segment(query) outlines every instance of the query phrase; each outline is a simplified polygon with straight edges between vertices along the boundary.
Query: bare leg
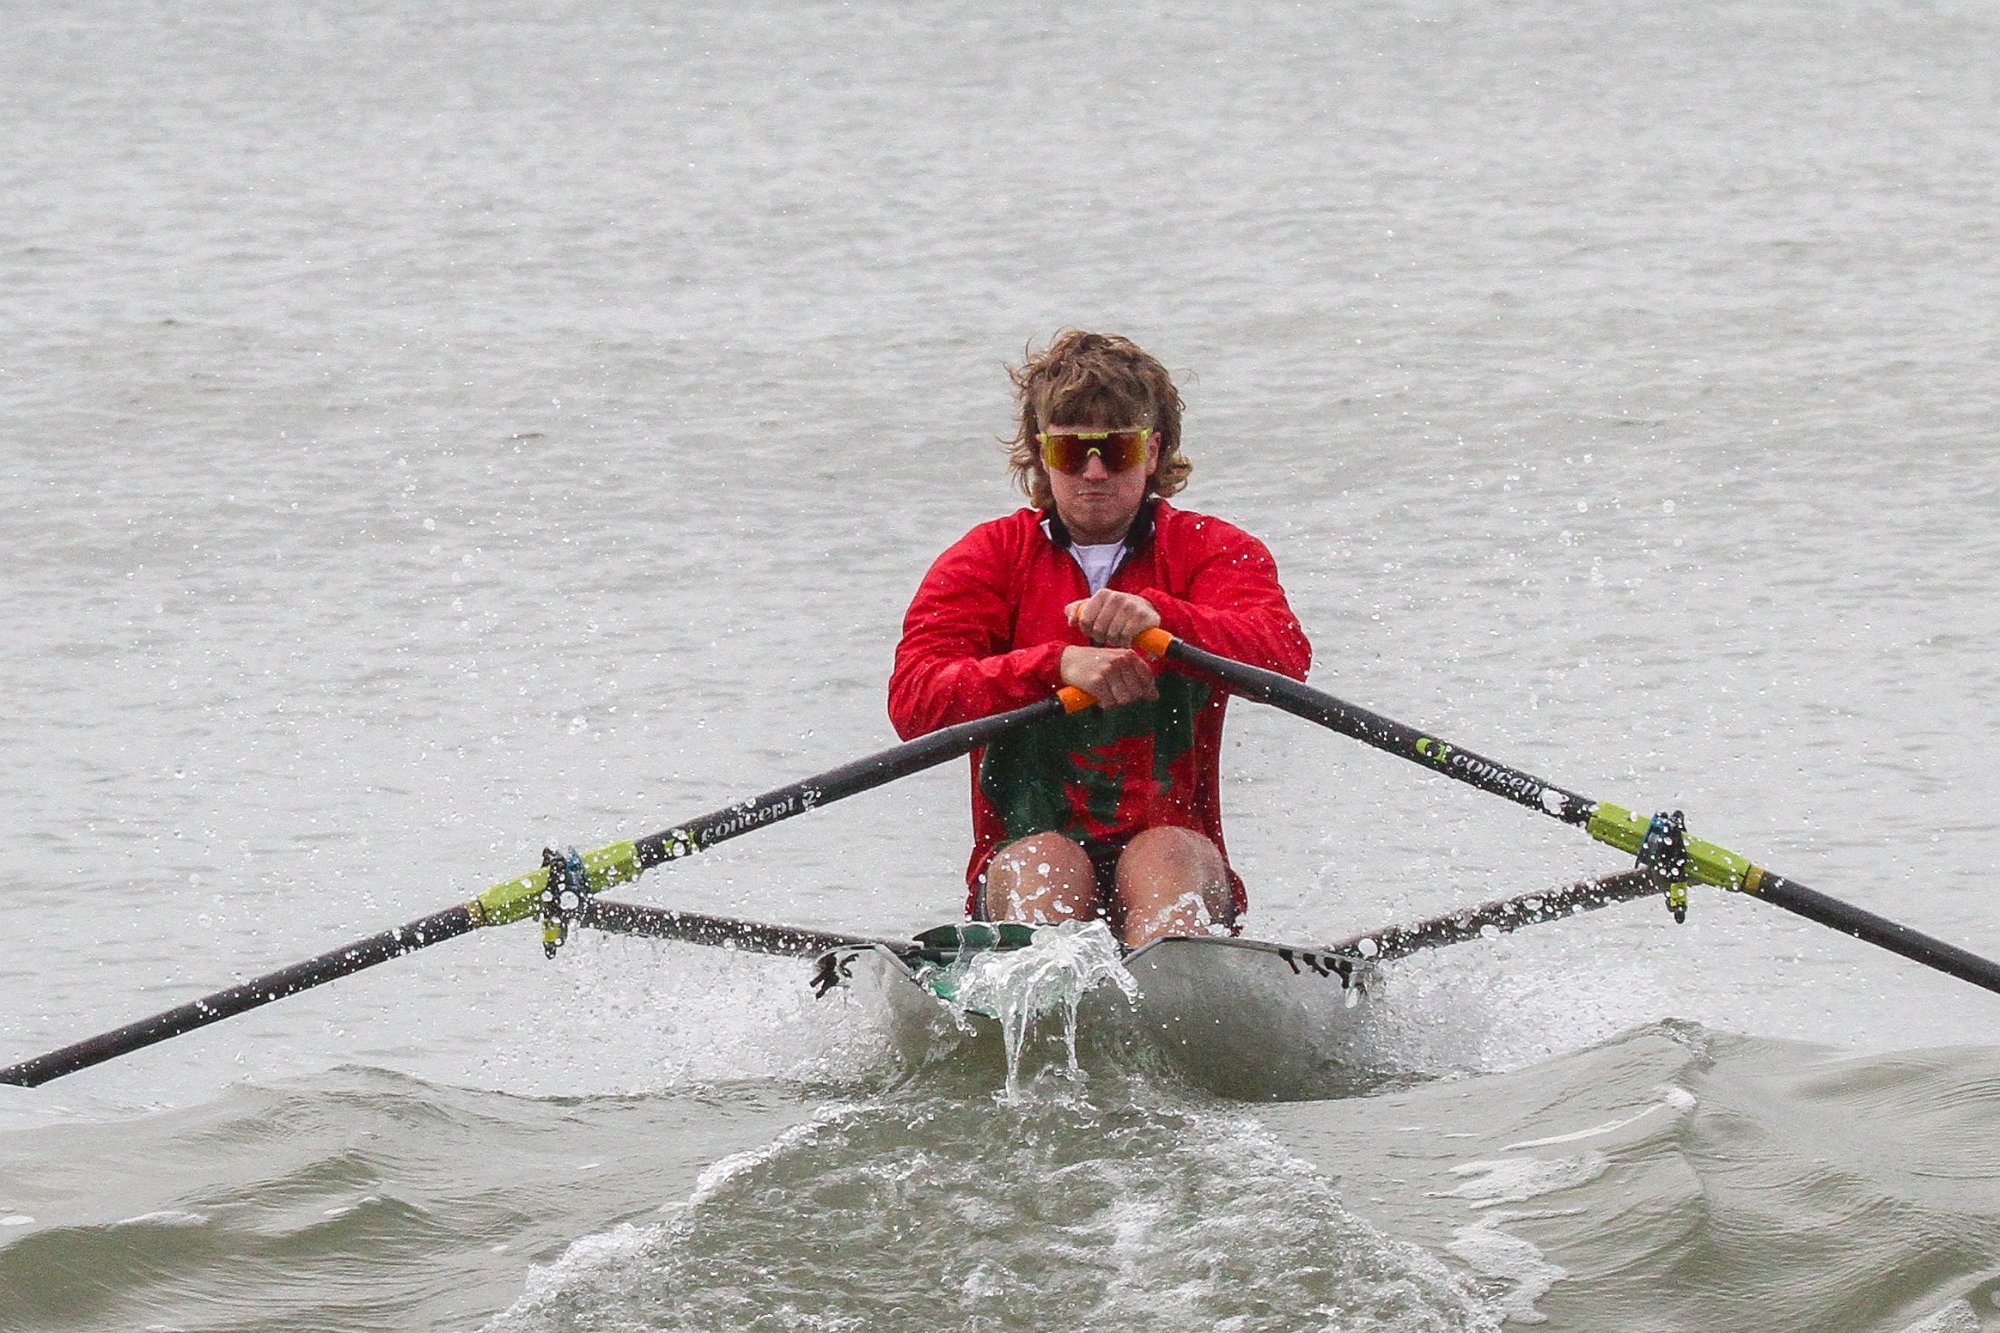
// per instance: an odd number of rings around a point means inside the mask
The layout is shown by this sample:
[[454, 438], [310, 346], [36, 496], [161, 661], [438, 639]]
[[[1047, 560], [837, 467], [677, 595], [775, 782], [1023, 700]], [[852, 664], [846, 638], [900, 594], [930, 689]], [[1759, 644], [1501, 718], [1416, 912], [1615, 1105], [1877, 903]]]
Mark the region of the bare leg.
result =
[[1006, 846], [989, 862], [982, 896], [989, 920], [1047, 924], [1062, 921], [1103, 917], [1105, 905], [1099, 901], [1094, 868], [1080, 844], [1059, 833], [1044, 833], [1027, 836]]
[[1116, 869], [1117, 923], [1124, 943], [1131, 949], [1161, 936], [1200, 936], [1233, 920], [1233, 889], [1221, 853], [1212, 841], [1196, 831], [1179, 827], [1157, 827], [1138, 834], [1127, 846]]

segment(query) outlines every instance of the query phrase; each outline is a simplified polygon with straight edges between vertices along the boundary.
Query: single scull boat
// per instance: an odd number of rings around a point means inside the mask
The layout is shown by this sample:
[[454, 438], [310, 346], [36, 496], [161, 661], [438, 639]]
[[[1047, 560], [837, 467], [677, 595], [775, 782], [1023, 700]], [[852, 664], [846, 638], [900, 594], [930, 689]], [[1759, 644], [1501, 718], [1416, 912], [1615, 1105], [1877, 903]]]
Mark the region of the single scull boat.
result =
[[[921, 980], [910, 960], [938, 947], [603, 902], [595, 896], [663, 864], [968, 753], [1004, 734], [1094, 703], [1087, 694], [1067, 690], [1010, 712], [957, 724], [642, 838], [579, 853], [547, 851], [538, 869], [493, 886], [473, 899], [247, 982], [1, 1069], [0, 1083], [35, 1086], [477, 929], [539, 918], [546, 952], [553, 957], [572, 923], [688, 940], [813, 957], [879, 948]], [[1648, 818], [1608, 802], [1596, 801], [1274, 673], [1217, 655], [1153, 629], [1134, 642], [1143, 651], [1218, 681], [1231, 690], [1574, 826], [1638, 859], [1639, 869], [1593, 883], [1621, 887], [1586, 904], [1571, 890], [1516, 899], [1350, 940], [1355, 961], [1385, 958], [1648, 893], [1663, 893], [1677, 918], [1685, 914], [1687, 885], [1698, 882], [1749, 895], [1989, 990], [2000, 991], [2000, 964], [1819, 892], [1688, 833], [1677, 811]], [[1339, 962], [1351, 953], [1340, 945], [1304, 949], [1246, 941], [1201, 940], [1135, 953], [1126, 965], [1151, 978], [1155, 1009], [1170, 1047], [1203, 1032], [1221, 1045], [1225, 1012], [1254, 1007], [1201, 1000], [1210, 1017], [1193, 1012], [1182, 976], [1274, 968], [1238, 954]], [[1344, 993], [1355, 979], [1352, 965], [1341, 976]], [[1243, 993], [1266, 989], [1261, 978]], [[1288, 998], [1274, 1012], [1290, 1014]]]

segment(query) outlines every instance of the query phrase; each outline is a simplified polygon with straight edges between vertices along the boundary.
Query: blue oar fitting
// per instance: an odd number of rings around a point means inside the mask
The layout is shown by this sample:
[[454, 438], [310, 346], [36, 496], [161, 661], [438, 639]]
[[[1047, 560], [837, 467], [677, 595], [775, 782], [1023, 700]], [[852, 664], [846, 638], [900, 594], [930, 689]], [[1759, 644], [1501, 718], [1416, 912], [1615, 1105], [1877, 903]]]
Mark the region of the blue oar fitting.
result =
[[1683, 812], [1679, 810], [1654, 814], [1637, 854], [1637, 866], [1664, 895], [1676, 923], [1685, 923], [1687, 911], [1687, 875], [1689, 861]]
[[567, 938], [569, 921], [581, 908], [588, 889], [588, 879], [583, 859], [573, 846], [561, 852], [551, 848], [544, 848], [543, 865], [547, 872], [546, 884], [541, 897], [541, 917], [545, 957], [553, 959]]

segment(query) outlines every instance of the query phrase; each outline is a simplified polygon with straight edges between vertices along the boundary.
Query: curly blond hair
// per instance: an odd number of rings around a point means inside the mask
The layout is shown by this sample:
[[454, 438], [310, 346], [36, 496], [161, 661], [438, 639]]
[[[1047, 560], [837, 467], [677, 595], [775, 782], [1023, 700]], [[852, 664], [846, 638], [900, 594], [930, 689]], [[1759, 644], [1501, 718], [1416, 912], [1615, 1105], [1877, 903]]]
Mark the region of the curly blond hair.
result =
[[1125, 337], [1066, 329], [1039, 355], [1030, 343], [1022, 366], [1008, 369], [1020, 410], [1016, 434], [1008, 441], [1010, 474], [1035, 507], [1048, 508], [1054, 500], [1036, 436], [1049, 422], [1087, 419], [1124, 425], [1149, 425], [1158, 433], [1160, 461], [1149, 481], [1148, 495], [1170, 496], [1182, 490], [1193, 467], [1181, 451], [1181, 397], [1164, 365]]

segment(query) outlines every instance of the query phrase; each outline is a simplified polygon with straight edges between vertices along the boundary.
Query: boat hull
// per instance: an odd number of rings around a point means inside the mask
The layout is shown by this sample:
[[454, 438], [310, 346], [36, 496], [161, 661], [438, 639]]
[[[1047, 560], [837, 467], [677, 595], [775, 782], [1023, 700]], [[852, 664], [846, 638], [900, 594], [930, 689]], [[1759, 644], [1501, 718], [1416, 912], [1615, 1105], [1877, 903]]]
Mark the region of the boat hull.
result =
[[[1245, 1100], [1291, 1100], [1350, 1092], [1373, 1081], [1368, 1061], [1369, 1008], [1364, 999], [1367, 964], [1357, 959], [1253, 941], [1222, 939], [1166, 939], [1146, 945], [1123, 960], [1137, 993], [1129, 998], [1118, 986], [1102, 985], [1085, 995], [1077, 1007], [1074, 1041], [1087, 1067], [1103, 1064], [1169, 1073], [1216, 1095]], [[822, 972], [879, 1003], [900, 1058], [913, 1069], [937, 1061], [969, 1043], [1002, 1041], [997, 1021], [939, 998], [936, 967], [909, 961], [880, 944], [829, 953]]]

